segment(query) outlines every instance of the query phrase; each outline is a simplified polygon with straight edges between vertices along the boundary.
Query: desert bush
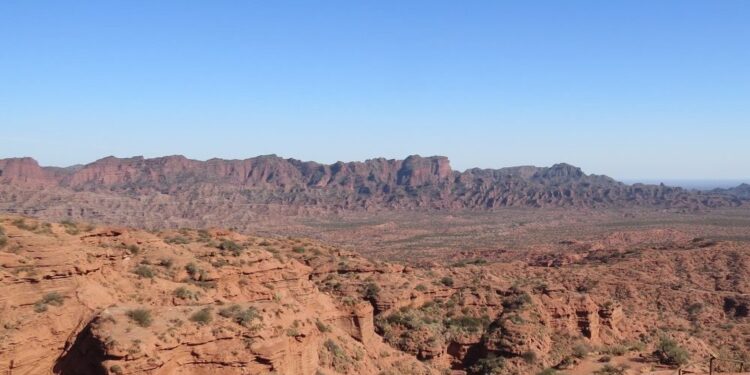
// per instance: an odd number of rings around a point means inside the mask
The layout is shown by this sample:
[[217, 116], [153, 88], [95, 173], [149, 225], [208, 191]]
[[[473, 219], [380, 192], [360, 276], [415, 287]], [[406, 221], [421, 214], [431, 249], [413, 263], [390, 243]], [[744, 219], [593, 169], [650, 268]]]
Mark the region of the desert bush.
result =
[[379, 295], [380, 289], [380, 287], [374, 283], [370, 282], [371, 283], [366, 284], [364, 288], [363, 294], [363, 298], [367, 300], [373, 301], [377, 299]]
[[620, 345], [611, 345], [600, 350], [601, 353], [611, 355], [617, 356], [621, 356], [627, 353], [628, 349], [626, 346]]
[[133, 321], [133, 322], [142, 327], [149, 327], [152, 322], [152, 318], [150, 310], [140, 308], [127, 311], [126, 315]]
[[315, 323], [318, 330], [322, 333], [330, 332], [331, 330], [330, 326], [327, 325], [318, 319], [317, 318]]
[[587, 278], [587, 279], [583, 280], [581, 283], [576, 289], [579, 293], [587, 293], [591, 291], [597, 286], [599, 282], [597, 280]]
[[331, 356], [331, 360], [333, 368], [338, 372], [343, 373], [349, 373], [349, 369], [352, 361], [346, 353], [336, 342], [331, 339], [329, 339], [324, 342], [324, 347]]
[[442, 278], [441, 277], [440, 282], [441, 284], [448, 287], [452, 287], [454, 285], [454, 281], [451, 276], [446, 276]]
[[112, 365], [109, 369], [110, 373], [117, 375], [120, 375], [124, 373], [122, 369], [119, 365]]
[[547, 368], [537, 373], [537, 375], [553, 375], [557, 374], [557, 371], [553, 368]]
[[606, 364], [600, 369], [594, 372], [595, 375], [623, 375], [627, 369], [627, 367], [623, 365], [618, 366], [614, 366], [609, 364]]
[[466, 315], [453, 318], [449, 318], [445, 320], [445, 324], [448, 329], [456, 331], [460, 333], [466, 332], [467, 333], [477, 333], [482, 331], [490, 324], [489, 317], [485, 316], [480, 318]]
[[586, 344], [580, 343], [581, 344], [576, 344], [572, 349], [572, 355], [577, 358], [581, 359], [585, 357], [589, 354], [590, 350], [590, 349]]
[[700, 314], [703, 309], [703, 305], [700, 303], [696, 302], [687, 306], [686, 310], [688, 314], [691, 321], [694, 321], [698, 319], [698, 315]]
[[232, 319], [236, 323], [244, 327], [252, 327], [255, 320], [263, 320], [257, 308], [251, 306], [243, 310], [240, 306], [235, 304], [223, 309], [219, 310], [219, 315], [223, 317]]
[[143, 264], [136, 267], [133, 272], [134, 273], [139, 276], [145, 278], [152, 278], [155, 276], [154, 271], [148, 266]]
[[230, 252], [234, 255], [236, 256], [240, 255], [244, 248], [240, 245], [233, 241], [228, 239], [223, 239], [217, 247], [221, 250], [224, 251]]
[[129, 245], [126, 248], [130, 254], [134, 255], [138, 255], [139, 254], [141, 249], [137, 245], [133, 244]]
[[657, 346], [656, 354], [662, 364], [677, 366], [686, 365], [689, 359], [689, 354], [685, 349], [681, 347], [673, 340], [667, 337], [662, 337]]
[[18, 228], [23, 230], [32, 231], [36, 230], [39, 226], [36, 224], [28, 224], [23, 218], [19, 218], [12, 221], [12, 224]]
[[190, 321], [203, 325], [210, 323], [213, 319], [212, 313], [210, 307], [206, 307], [195, 312], [189, 317]]
[[199, 272], [200, 270], [195, 263], [189, 262], [185, 267], [186, 272], [190, 275], [192, 276]]
[[469, 374], [476, 375], [497, 375], [501, 374], [505, 366], [505, 361], [502, 357], [496, 356], [488, 356], [487, 358], [483, 358], [478, 360], [475, 364], [469, 367]]
[[184, 236], [176, 236], [172, 237], [169, 237], [163, 240], [167, 243], [170, 244], [188, 244], [191, 242], [190, 239]]
[[69, 220], [63, 220], [59, 223], [64, 227], [66, 233], [70, 235], [76, 235], [80, 233], [80, 231], [77, 225], [73, 222]]
[[4, 230], [1, 226], [0, 229], [0, 249], [7, 245], [7, 242], [8, 240]]
[[34, 311], [38, 313], [44, 312], [48, 310], [48, 305], [61, 306], [64, 302], [64, 297], [57, 292], [51, 292], [46, 294], [38, 301], [34, 305]]
[[532, 302], [531, 296], [526, 292], [522, 290], [515, 287], [512, 287], [509, 292], [509, 295], [504, 298], [502, 302], [503, 307], [507, 310], [518, 310]]
[[178, 287], [178, 288], [174, 290], [173, 294], [178, 298], [183, 299], [197, 299], [197, 294], [184, 287]]
[[522, 352], [521, 358], [528, 364], [534, 364], [537, 360], [537, 354], [533, 351], [527, 351], [523, 353]]
[[427, 291], [427, 287], [423, 284], [418, 284], [417, 286], [416, 284], [415, 290], [422, 292], [423, 292]]
[[174, 263], [174, 261], [170, 258], [164, 258], [159, 261], [159, 266], [161, 266], [168, 269], [172, 267]]
[[293, 252], [298, 253], [300, 254], [305, 252], [305, 247], [300, 246], [296, 246], [292, 248], [292, 250]]

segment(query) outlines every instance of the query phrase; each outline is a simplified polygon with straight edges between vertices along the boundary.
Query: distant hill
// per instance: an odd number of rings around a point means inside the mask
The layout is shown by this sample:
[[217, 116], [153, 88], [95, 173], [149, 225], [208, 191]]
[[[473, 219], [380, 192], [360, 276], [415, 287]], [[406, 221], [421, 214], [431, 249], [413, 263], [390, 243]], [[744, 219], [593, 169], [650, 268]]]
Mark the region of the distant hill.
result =
[[55, 217], [98, 219], [134, 225], [162, 220], [183, 221], [187, 224], [199, 224], [221, 218], [221, 222], [228, 225], [248, 218], [278, 213], [289, 215], [305, 215], [352, 210], [493, 210], [508, 207], [546, 208], [551, 207], [585, 208], [644, 207], [693, 209], [742, 206], [749, 199], [747, 186], [708, 192], [698, 192], [663, 185], [625, 184], [606, 176], [585, 174], [580, 168], [562, 163], [547, 167], [524, 166], [495, 169], [472, 169], [462, 172], [452, 170], [448, 158], [440, 156], [424, 157], [416, 155], [400, 160], [378, 158], [359, 162], [339, 162], [329, 165], [268, 155], [241, 160], [212, 159], [207, 161], [192, 160], [182, 156], [169, 156], [149, 159], [141, 157], [125, 158], [107, 157], [86, 165], [67, 168], [42, 167], [32, 158], [0, 159], [0, 211]]

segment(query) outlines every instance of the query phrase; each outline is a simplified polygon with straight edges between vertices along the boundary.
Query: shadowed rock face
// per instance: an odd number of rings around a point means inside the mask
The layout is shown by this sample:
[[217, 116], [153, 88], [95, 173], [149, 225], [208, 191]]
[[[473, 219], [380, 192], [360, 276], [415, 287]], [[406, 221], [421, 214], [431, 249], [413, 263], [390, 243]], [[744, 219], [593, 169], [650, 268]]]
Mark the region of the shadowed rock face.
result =
[[122, 219], [134, 212], [184, 218], [189, 221], [209, 215], [222, 215], [237, 211], [238, 206], [253, 214], [282, 207], [286, 214], [307, 215], [345, 210], [461, 209], [488, 210], [505, 207], [569, 207], [584, 208], [619, 207], [652, 207], [694, 210], [709, 207], [730, 207], [743, 205], [750, 197], [741, 187], [730, 191], [696, 192], [662, 185], [624, 184], [605, 176], [588, 175], [575, 166], [559, 164], [544, 168], [528, 166], [494, 169], [472, 169], [462, 172], [452, 170], [448, 158], [411, 156], [403, 160], [373, 159], [362, 162], [339, 162], [329, 165], [282, 158], [271, 155], [241, 160], [212, 159], [205, 161], [190, 160], [182, 156], [171, 156], [149, 159], [141, 157], [125, 158], [108, 157], [83, 166], [64, 168], [41, 167], [32, 158], [0, 159], [0, 210], [53, 217], [69, 216], [95, 219], [106, 217], [112, 222], [136, 224]]

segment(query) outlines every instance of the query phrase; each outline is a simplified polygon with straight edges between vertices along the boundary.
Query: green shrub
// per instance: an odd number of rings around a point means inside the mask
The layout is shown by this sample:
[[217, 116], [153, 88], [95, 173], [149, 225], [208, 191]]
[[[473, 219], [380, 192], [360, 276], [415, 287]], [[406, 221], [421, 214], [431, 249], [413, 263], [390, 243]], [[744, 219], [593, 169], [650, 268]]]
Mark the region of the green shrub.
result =
[[52, 292], [47, 294], [42, 298], [41, 302], [42, 302], [49, 305], [60, 306], [64, 303], [64, 297], [60, 294], [57, 292]]
[[349, 369], [351, 360], [344, 350], [334, 341], [331, 339], [329, 339], [324, 342], [324, 348], [331, 354], [332, 360], [332, 364], [335, 370], [340, 373], [349, 373]]
[[144, 278], [153, 278], [155, 275], [153, 271], [149, 266], [144, 265], [140, 265], [135, 268], [133, 272], [137, 275]]
[[534, 364], [537, 360], [537, 354], [533, 351], [527, 351], [523, 353], [522, 352], [521, 358], [528, 364]]
[[547, 368], [537, 373], [537, 375], [553, 375], [557, 374], [557, 371], [553, 368]]
[[602, 353], [611, 355], [620, 356], [621, 356], [627, 353], [628, 349], [628, 348], [622, 345], [612, 345], [601, 350]]
[[440, 283], [444, 285], [444, 286], [451, 287], [454, 285], [454, 281], [451, 276], [446, 276], [440, 279]]
[[301, 246], [296, 246], [292, 248], [292, 250], [293, 252], [298, 253], [300, 254], [305, 252], [305, 248]]
[[44, 312], [48, 310], [48, 305], [59, 306], [63, 305], [64, 301], [64, 297], [57, 292], [50, 292], [45, 295], [38, 301], [34, 305], [34, 311], [38, 313]]
[[79, 229], [75, 223], [69, 220], [64, 220], [59, 223], [64, 227], [64, 228], [67, 234], [72, 235], [76, 235], [80, 233]]
[[415, 290], [422, 292], [423, 292], [427, 291], [427, 287], [423, 284], [418, 284], [417, 286], [416, 284]]
[[109, 370], [112, 374], [119, 375], [123, 374], [124, 373], [122, 369], [119, 365], [112, 365]]
[[241, 306], [235, 304], [228, 307], [224, 308], [219, 311], [219, 315], [226, 318], [229, 318], [236, 323], [242, 326], [247, 327], [253, 327], [253, 321], [262, 319], [259, 312], [257, 308], [251, 306], [243, 310]]
[[159, 261], [159, 266], [161, 266], [168, 269], [172, 267], [174, 263], [174, 261], [170, 258], [164, 258]]
[[667, 337], [662, 337], [657, 347], [656, 354], [662, 364], [677, 366], [687, 364], [690, 356], [686, 350], [678, 345], [675, 341]]
[[36, 230], [39, 226], [36, 224], [27, 224], [25, 220], [26, 219], [20, 218], [12, 221], [12, 224], [18, 228], [23, 230], [32, 231]]
[[172, 237], [169, 237], [164, 240], [166, 243], [171, 244], [188, 244], [190, 243], [190, 239], [186, 237], [182, 236], [176, 236]]
[[140, 309], [135, 309], [127, 311], [126, 315], [134, 322], [138, 325], [142, 327], [149, 327], [152, 322], [152, 318], [151, 313], [148, 309], [138, 308]]
[[126, 247], [126, 248], [130, 254], [134, 255], [138, 255], [140, 253], [140, 249], [137, 245], [133, 244], [130, 245]]
[[377, 299], [380, 291], [380, 287], [374, 283], [370, 282], [371, 283], [366, 284], [363, 292], [363, 298], [368, 300], [373, 301]]
[[704, 306], [700, 303], [694, 303], [690, 305], [686, 308], [687, 312], [691, 321], [695, 321], [697, 320], [699, 315], [702, 311]]
[[185, 267], [186, 272], [191, 276], [193, 276], [198, 273], [200, 272], [200, 270], [197, 266], [196, 264], [191, 262], [192, 263], [188, 263]]
[[330, 326], [327, 325], [318, 319], [317, 318], [315, 323], [318, 330], [322, 333], [330, 332], [331, 330]]
[[623, 375], [627, 369], [627, 367], [623, 365], [618, 366], [614, 366], [609, 364], [606, 364], [600, 369], [594, 372], [595, 375]]
[[178, 287], [178, 288], [174, 290], [173, 294], [178, 298], [183, 299], [196, 299], [197, 297], [196, 293], [195, 293], [184, 287]]
[[197, 311], [190, 316], [190, 320], [201, 325], [209, 324], [213, 319], [213, 318], [210, 306]]
[[503, 299], [502, 303], [503, 307], [507, 310], [518, 310], [532, 302], [531, 296], [526, 292], [522, 290], [515, 287], [512, 287], [508, 296]]
[[498, 356], [488, 356], [487, 358], [483, 358], [479, 360], [473, 365], [469, 367], [469, 373], [473, 375], [497, 375], [501, 374], [505, 366], [505, 362], [503, 358]]
[[590, 348], [585, 344], [580, 343], [574, 346], [572, 350], [572, 355], [577, 358], [581, 359], [585, 357], [589, 354], [590, 350]]
[[233, 255], [237, 256], [241, 254], [241, 253], [244, 249], [242, 246], [231, 240], [225, 239], [224, 238], [218, 246], [217, 246], [220, 250], [225, 251], [231, 252]]

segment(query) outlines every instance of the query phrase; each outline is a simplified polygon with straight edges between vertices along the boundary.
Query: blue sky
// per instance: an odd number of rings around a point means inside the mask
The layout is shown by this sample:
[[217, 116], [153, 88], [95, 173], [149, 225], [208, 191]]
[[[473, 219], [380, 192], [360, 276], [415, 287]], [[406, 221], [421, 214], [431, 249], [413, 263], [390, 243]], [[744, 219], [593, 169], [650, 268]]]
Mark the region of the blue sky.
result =
[[569, 162], [587, 171], [622, 178], [689, 178], [734, 179], [750, 177], [750, 2], [746, 1], [267, 1], [4, 1], [0, 3], [0, 157], [31, 155], [47, 166], [88, 162], [109, 155], [120, 156], [182, 154], [202, 160], [213, 157], [240, 158], [272, 153], [287, 157], [328, 162], [378, 157], [401, 158], [412, 153], [449, 155], [455, 169]]

